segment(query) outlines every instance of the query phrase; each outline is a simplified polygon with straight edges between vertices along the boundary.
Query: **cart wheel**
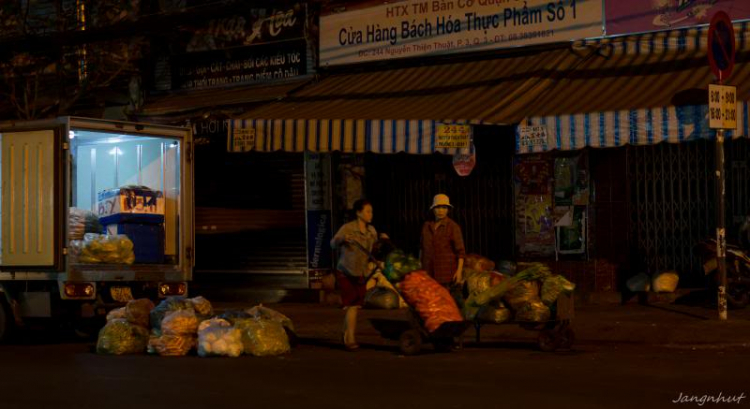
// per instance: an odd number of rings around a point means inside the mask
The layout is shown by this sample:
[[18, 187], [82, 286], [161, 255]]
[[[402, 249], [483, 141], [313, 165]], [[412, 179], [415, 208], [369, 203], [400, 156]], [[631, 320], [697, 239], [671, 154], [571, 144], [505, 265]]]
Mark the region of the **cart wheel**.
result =
[[402, 333], [399, 340], [399, 345], [401, 352], [405, 355], [416, 355], [421, 351], [422, 339], [421, 335], [418, 331], [414, 330], [409, 330]]
[[572, 347], [575, 342], [575, 333], [570, 327], [566, 327], [557, 333], [557, 338], [559, 342], [559, 348], [568, 350], [572, 348]]
[[545, 352], [552, 352], [556, 350], [559, 346], [560, 340], [556, 337], [554, 332], [550, 330], [543, 330], [539, 332], [538, 343], [539, 349]]

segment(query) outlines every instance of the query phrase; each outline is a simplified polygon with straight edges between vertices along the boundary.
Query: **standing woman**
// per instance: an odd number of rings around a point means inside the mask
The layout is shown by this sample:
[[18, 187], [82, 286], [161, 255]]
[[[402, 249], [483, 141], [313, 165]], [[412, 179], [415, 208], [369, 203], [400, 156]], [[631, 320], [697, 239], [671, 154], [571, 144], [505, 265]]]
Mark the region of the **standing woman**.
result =
[[446, 286], [452, 283], [463, 283], [463, 267], [465, 256], [465, 249], [460, 226], [448, 216], [449, 210], [453, 207], [450, 203], [448, 195], [439, 194], [434, 197], [430, 210], [434, 213], [434, 221], [427, 221], [422, 228], [421, 239], [421, 256], [422, 268], [439, 283]]
[[355, 201], [353, 208], [356, 213], [356, 219], [342, 226], [331, 241], [331, 247], [339, 252], [339, 257], [336, 274], [336, 280], [340, 291], [345, 312], [343, 331], [343, 342], [346, 349], [352, 351], [359, 347], [355, 339], [357, 320], [357, 312], [364, 302], [366, 291], [366, 277], [368, 273], [369, 255], [377, 238], [376, 230], [371, 224], [373, 217], [373, 208], [369, 201], [362, 199]]

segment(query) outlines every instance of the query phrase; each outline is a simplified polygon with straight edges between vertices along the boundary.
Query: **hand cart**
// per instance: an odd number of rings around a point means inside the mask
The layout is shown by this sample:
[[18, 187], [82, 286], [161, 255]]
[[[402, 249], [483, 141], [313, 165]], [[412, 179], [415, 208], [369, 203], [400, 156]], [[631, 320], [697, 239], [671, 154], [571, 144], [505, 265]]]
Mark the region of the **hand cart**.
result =
[[571, 349], [575, 341], [575, 334], [570, 324], [574, 316], [574, 308], [573, 295], [562, 293], [558, 298], [555, 304], [550, 308], [551, 312], [550, 320], [542, 322], [517, 321], [511, 320], [498, 324], [477, 319], [473, 321], [475, 332], [475, 339], [478, 344], [481, 340], [481, 327], [485, 325], [502, 325], [517, 324], [526, 330], [539, 331], [537, 342], [539, 349], [545, 352], [552, 352], [558, 349]]

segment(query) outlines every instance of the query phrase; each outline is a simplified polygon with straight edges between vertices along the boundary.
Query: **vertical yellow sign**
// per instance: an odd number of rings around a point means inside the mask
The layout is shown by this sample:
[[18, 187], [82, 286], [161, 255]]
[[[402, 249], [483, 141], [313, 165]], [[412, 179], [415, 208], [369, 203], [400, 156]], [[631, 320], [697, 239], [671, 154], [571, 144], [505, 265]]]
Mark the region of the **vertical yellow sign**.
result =
[[725, 86], [709, 84], [709, 127], [712, 129], [720, 129], [737, 130], [737, 111], [736, 86]]

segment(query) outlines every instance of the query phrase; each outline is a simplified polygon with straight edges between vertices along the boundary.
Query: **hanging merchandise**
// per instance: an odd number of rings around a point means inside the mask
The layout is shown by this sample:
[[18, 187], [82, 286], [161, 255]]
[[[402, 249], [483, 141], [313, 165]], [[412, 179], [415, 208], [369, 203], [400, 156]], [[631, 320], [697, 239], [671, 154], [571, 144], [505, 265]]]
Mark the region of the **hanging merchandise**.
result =
[[517, 238], [520, 255], [528, 256], [553, 256], [555, 247], [555, 234], [552, 203], [552, 199], [551, 195], [521, 195], [517, 197], [516, 205], [517, 213]]
[[554, 255], [555, 245], [552, 186], [553, 167], [550, 159], [541, 155], [515, 157], [514, 164], [514, 189], [516, 201], [516, 239], [519, 255], [526, 257], [548, 257]]
[[571, 205], [575, 188], [576, 160], [573, 158], [565, 157], [555, 158], [555, 170], [554, 179], [555, 189], [554, 193], [555, 199], [555, 204], [559, 206], [567, 205]]
[[555, 187], [554, 192], [556, 206], [589, 205], [589, 186], [588, 163], [588, 155], [584, 153], [578, 155], [570, 157], [559, 157], [555, 159], [555, 173], [554, 177]]
[[453, 166], [459, 176], [465, 177], [470, 175], [476, 165], [476, 156], [475, 149], [472, 143], [471, 148], [467, 149], [463, 149], [456, 153], [453, 157]]
[[514, 168], [514, 178], [516, 185], [521, 190], [516, 193], [527, 195], [544, 195], [549, 193], [549, 187], [552, 176], [552, 167], [549, 160], [541, 156], [535, 155], [536, 156], [519, 157], [515, 159]]
[[570, 219], [568, 224], [557, 227], [557, 237], [556, 241], [558, 254], [582, 254], [586, 252], [586, 233], [587, 231], [586, 206], [571, 206], [564, 217]]

